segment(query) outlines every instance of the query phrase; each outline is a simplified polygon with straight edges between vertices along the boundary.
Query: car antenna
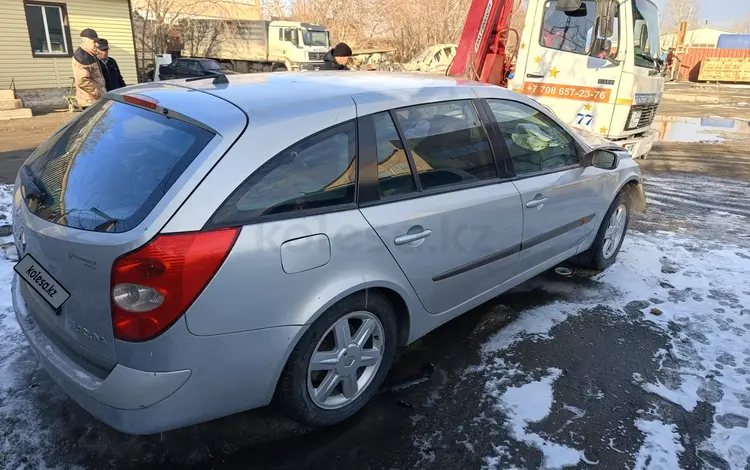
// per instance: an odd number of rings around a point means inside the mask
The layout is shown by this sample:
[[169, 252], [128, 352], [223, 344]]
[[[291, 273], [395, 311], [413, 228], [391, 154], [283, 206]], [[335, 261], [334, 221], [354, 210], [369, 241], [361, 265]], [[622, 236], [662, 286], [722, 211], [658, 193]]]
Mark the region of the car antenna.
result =
[[186, 82], [190, 82], [195, 81], [208, 79], [209, 78], [213, 78], [212, 84], [228, 84], [229, 82], [225, 74], [213, 72], [209, 75], [205, 76], [186, 78]]

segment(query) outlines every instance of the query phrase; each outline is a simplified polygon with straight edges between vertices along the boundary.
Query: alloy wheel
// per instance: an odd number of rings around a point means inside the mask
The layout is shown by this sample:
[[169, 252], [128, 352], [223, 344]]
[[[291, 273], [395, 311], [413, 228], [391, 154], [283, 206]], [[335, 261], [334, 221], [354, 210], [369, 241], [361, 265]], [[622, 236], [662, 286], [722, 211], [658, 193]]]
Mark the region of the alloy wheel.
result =
[[313, 403], [321, 408], [330, 410], [339, 409], [351, 403], [370, 385], [382, 361], [383, 349], [386, 340], [381, 322], [374, 314], [364, 311], [358, 311], [347, 314], [335, 322], [326, 332], [317, 345], [309, 361], [307, 379], [307, 389]]

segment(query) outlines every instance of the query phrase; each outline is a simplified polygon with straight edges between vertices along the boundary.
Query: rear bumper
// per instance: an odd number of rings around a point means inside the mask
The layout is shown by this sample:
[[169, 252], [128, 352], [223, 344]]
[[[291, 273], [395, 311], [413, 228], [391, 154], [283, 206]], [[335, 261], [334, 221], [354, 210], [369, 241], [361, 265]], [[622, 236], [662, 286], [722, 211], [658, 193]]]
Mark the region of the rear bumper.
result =
[[[233, 335], [209, 337], [193, 343], [192, 356], [206, 358], [189, 369], [160, 372], [143, 371], [117, 364], [105, 379], [89, 373], [73, 361], [44, 334], [29, 311], [21, 294], [20, 279], [16, 274], [12, 284], [12, 298], [17, 320], [41, 364], [59, 386], [83, 408], [110, 427], [129, 434], [152, 434], [195, 424], [264, 405], [270, 403], [281, 368], [302, 327], [279, 327]], [[258, 344], [262, 351], [241, 350], [243, 362], [240, 367], [249, 369], [244, 373], [237, 370], [237, 357], [220, 360], [216, 352], [235, 348], [237, 344]], [[269, 344], [275, 344], [276, 350], [269, 349]], [[234, 363], [232, 367], [225, 367], [226, 363]], [[234, 337], [232, 342], [225, 339], [230, 336]], [[273, 359], [266, 354], [279, 356]]]
[[650, 129], [644, 132], [640, 137], [621, 140], [615, 140], [614, 143], [629, 151], [634, 158], [639, 158], [647, 154], [651, 149], [658, 136], [658, 132]]

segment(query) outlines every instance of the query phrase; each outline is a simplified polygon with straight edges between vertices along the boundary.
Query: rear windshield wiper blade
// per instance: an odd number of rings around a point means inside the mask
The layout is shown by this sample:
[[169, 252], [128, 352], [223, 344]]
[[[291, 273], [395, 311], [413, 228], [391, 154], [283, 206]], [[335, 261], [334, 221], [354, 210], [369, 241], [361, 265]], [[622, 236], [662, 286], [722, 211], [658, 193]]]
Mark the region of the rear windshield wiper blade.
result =
[[44, 185], [35, 176], [28, 165], [23, 165], [21, 169], [21, 182], [23, 189], [23, 195], [28, 199], [35, 200], [42, 203], [46, 200], [49, 194]]
[[102, 211], [95, 207], [93, 207], [88, 210], [100, 217], [105, 219], [105, 222], [98, 225], [94, 228], [94, 231], [101, 232], [108, 232], [115, 228], [121, 221], [121, 219], [111, 217]]

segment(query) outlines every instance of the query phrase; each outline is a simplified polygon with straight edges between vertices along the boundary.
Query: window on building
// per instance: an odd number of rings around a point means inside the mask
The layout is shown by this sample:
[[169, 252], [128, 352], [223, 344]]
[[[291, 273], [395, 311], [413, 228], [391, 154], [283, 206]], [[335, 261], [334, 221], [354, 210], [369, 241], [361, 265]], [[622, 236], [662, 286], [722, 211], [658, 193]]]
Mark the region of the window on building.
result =
[[26, 17], [33, 56], [69, 56], [71, 52], [69, 32], [67, 28], [67, 12], [64, 4], [32, 3], [25, 3], [25, 9]]

